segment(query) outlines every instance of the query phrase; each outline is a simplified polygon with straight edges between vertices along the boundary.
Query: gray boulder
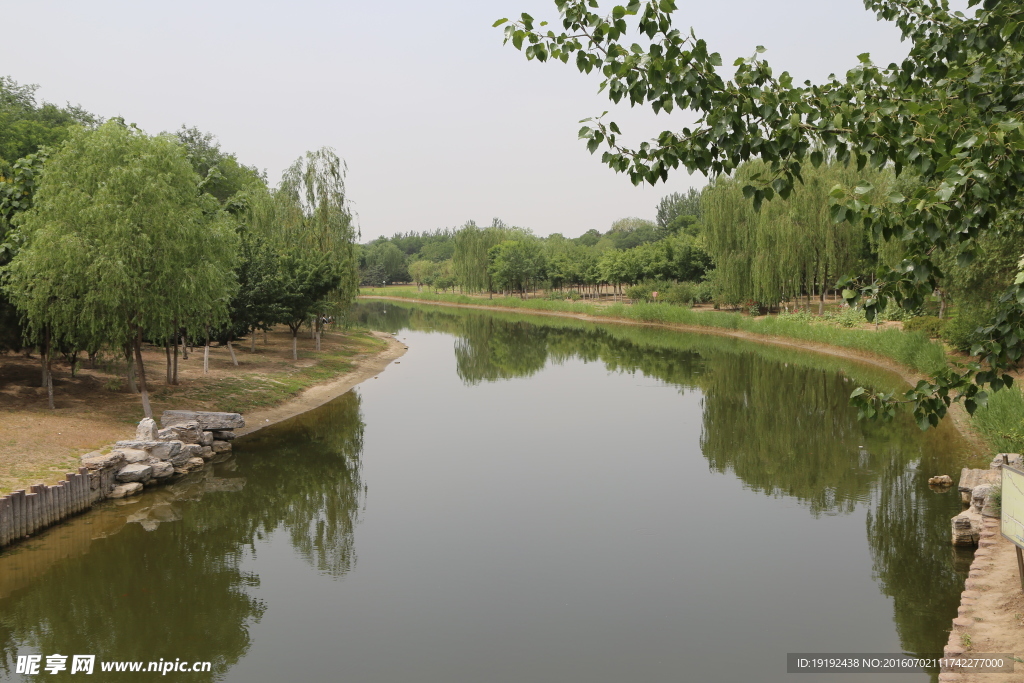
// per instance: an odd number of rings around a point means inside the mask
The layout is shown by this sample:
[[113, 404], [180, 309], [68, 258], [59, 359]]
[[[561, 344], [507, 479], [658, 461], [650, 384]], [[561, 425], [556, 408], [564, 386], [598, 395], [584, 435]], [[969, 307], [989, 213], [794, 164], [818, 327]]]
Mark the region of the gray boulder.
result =
[[235, 413], [192, 411], [166, 410], [161, 417], [161, 423], [164, 428], [193, 421], [197, 422], [203, 430], [228, 430], [241, 428], [246, 425], [241, 414]]
[[120, 470], [115, 478], [122, 482], [146, 482], [152, 477], [153, 471], [153, 466], [140, 463], [126, 465]]
[[233, 440], [236, 436], [233, 431], [229, 430], [213, 430], [213, 438], [217, 440], [228, 441]]
[[144, 488], [142, 484], [138, 482], [131, 482], [116, 486], [112, 489], [108, 497], [115, 499], [123, 498], [140, 493]]
[[202, 431], [200, 439], [198, 443], [203, 446], [211, 446], [214, 440], [213, 433], [210, 431]]
[[154, 479], [162, 479], [170, 476], [174, 474], [174, 466], [168, 461], [159, 461], [151, 465], [152, 469], [152, 475]]
[[190, 459], [200, 457], [202, 452], [202, 446], [195, 444], [185, 444], [179, 453], [175, 455], [168, 460], [174, 467], [180, 467]]
[[148, 461], [150, 458], [148, 451], [140, 449], [124, 448], [114, 452], [122, 453], [127, 464], [133, 464]]
[[157, 436], [157, 426], [155, 421], [151, 418], [147, 417], [140, 421], [137, 428], [136, 436], [136, 440], [145, 441], [149, 441], [156, 440]]
[[213, 452], [218, 454], [232, 451], [232, 447], [230, 443], [226, 441], [213, 441], [211, 445]]
[[107, 454], [102, 454], [98, 451], [94, 451], [81, 457], [82, 466], [92, 470], [98, 470], [119, 468], [124, 465], [126, 461], [124, 455], [118, 451], [113, 451]]
[[193, 421], [175, 425], [159, 430], [158, 435], [158, 440], [169, 441], [180, 441], [187, 444], [200, 444], [202, 436], [202, 430], [197, 422]]

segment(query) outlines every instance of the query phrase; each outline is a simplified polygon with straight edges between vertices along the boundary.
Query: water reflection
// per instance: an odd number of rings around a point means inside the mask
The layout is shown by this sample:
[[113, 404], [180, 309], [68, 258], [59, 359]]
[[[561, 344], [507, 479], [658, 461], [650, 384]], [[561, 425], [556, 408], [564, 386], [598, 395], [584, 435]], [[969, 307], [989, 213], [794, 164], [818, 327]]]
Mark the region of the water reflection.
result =
[[881, 371], [825, 357], [730, 339], [633, 326], [598, 326], [576, 321], [374, 302], [360, 305], [359, 317], [366, 325], [395, 332], [405, 328], [454, 334], [459, 376], [469, 384], [533, 375], [550, 362], [559, 363], [573, 357], [604, 364], [609, 371], [640, 373], [678, 387], [680, 391], [697, 390], [704, 396], [701, 449], [711, 471], [734, 474], [752, 491], [799, 500], [813, 516], [850, 514], [860, 506], [868, 506], [867, 533], [876, 579], [883, 593], [893, 599], [896, 625], [906, 651], [920, 654], [941, 652], [946, 639], [945, 629], [954, 615], [967, 568], [964, 555], [949, 549], [947, 520], [960, 509], [955, 496], [933, 493], [925, 482], [930, 475], [958, 472], [966, 445], [949, 424], [922, 434], [905, 413], [892, 424], [858, 421], [847, 399], [856, 382], [894, 389], [900, 380]]
[[96, 654], [98, 660], [156, 661], [161, 657], [213, 662], [212, 673], [190, 673], [189, 681], [216, 681], [250, 649], [250, 628], [262, 618], [266, 606], [253, 594], [261, 579], [242, 568], [246, 557], [257, 551], [256, 541], [284, 529], [296, 552], [320, 572], [340, 578], [354, 565], [353, 531], [357, 522], [364, 488], [359, 475], [363, 432], [358, 395], [351, 392], [312, 415], [301, 416], [248, 438], [246, 456], [121, 505], [112, 503], [0, 555], [0, 679], [11, 679], [17, 653]]

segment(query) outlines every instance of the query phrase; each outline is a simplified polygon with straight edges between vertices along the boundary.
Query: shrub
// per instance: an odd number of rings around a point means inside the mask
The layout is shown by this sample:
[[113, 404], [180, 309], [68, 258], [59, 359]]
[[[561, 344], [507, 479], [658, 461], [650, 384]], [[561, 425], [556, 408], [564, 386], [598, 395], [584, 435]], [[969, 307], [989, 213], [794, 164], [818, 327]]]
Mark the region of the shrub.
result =
[[903, 328], [908, 331], [920, 331], [925, 333], [934, 338], [941, 336], [948, 321], [947, 319], [941, 319], [936, 316], [928, 315], [907, 318], [903, 323]]
[[977, 330], [986, 324], [991, 316], [990, 311], [985, 306], [974, 306], [972, 307], [958, 307], [955, 315], [947, 322], [942, 333], [942, 338], [954, 348], [961, 351], [969, 353], [973, 345], [983, 340], [983, 335]]

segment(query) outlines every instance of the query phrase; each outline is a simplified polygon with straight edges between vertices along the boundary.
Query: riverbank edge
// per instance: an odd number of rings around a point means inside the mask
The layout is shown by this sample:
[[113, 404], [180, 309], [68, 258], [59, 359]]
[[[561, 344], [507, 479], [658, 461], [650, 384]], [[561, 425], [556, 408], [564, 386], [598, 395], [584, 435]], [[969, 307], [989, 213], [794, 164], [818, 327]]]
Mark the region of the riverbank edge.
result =
[[[972, 562], [958, 609], [958, 617], [953, 620], [949, 639], [944, 649], [947, 656], [963, 654], [965, 650], [961, 640], [966, 628], [976, 619], [991, 620], [998, 616], [994, 607], [1018, 596], [1017, 588], [1013, 584], [1016, 577], [1016, 560], [1011, 543], [1000, 538], [989, 525]], [[432, 301], [410, 298], [374, 295], [360, 295], [357, 299], [384, 300], [420, 304], [571, 318], [591, 322], [651, 326], [691, 333], [711, 334], [788, 347], [840, 357], [877, 366], [894, 373], [910, 385], [926, 377], [922, 374], [881, 355], [865, 353], [859, 350], [790, 338], [766, 336], [744, 331], [671, 323], [646, 322], [609, 316], [594, 316], [578, 313]], [[949, 417], [958, 431], [970, 444], [983, 450], [991, 449], [984, 438], [969, 423], [969, 417], [959, 402], [950, 406]], [[1002, 585], [993, 590], [993, 586], [981, 581], [994, 573], [1005, 574], [1008, 568], [1012, 570], [1011, 581], [1001, 580]], [[967, 683], [972, 680], [959, 673], [944, 670], [940, 674], [940, 681]], [[996, 643], [991, 643], [988, 652], [1016, 651], [1011, 642], [998, 647]], [[979, 588], [985, 591], [987, 600], [980, 604], [978, 600]], [[971, 615], [971, 620], [966, 619], [965, 614]]]
[[[879, 367], [898, 376], [910, 386], [923, 379], [927, 379], [927, 375], [883, 355], [866, 352], [858, 349], [833, 345], [791, 337], [766, 335], [723, 327], [710, 327], [668, 322], [647, 321], [611, 316], [600, 316], [564, 311], [555, 311], [522, 307], [515, 308], [482, 304], [469, 304], [435, 301], [405, 297], [359, 294], [358, 300], [382, 300], [424, 305], [494, 311], [524, 315], [537, 315], [570, 318], [588, 322], [657, 327], [682, 332], [722, 336], [792, 348], [846, 359]], [[949, 417], [959, 432], [972, 447], [982, 452], [995, 452], [984, 436], [971, 426], [968, 415], [960, 403], [953, 403], [949, 409]]]
[[257, 432], [264, 428], [317, 408], [342, 395], [356, 386], [376, 376], [404, 354], [408, 347], [390, 334], [370, 330], [371, 335], [386, 342], [386, 348], [370, 357], [357, 360], [354, 369], [328, 382], [309, 387], [298, 395], [277, 406], [256, 410], [244, 415], [246, 427], [234, 431], [238, 438]]
[[[36, 536], [76, 517], [109, 498], [115, 483], [113, 470], [108, 468], [97, 470], [80, 467], [77, 472], [67, 474], [65, 480], [53, 486], [35, 485], [0, 497], [0, 519], [7, 521], [0, 525], [0, 551], [17, 545], [19, 541]], [[386, 347], [373, 355], [356, 360], [354, 369], [330, 381], [309, 387], [298, 395], [274, 407], [253, 411], [246, 416], [247, 426], [234, 431], [236, 437], [240, 437], [314, 409], [342, 395], [364, 381], [377, 376], [392, 362], [403, 355], [408, 347], [388, 333], [369, 331], [372, 336], [386, 342]], [[15, 535], [14, 528], [23, 528]]]

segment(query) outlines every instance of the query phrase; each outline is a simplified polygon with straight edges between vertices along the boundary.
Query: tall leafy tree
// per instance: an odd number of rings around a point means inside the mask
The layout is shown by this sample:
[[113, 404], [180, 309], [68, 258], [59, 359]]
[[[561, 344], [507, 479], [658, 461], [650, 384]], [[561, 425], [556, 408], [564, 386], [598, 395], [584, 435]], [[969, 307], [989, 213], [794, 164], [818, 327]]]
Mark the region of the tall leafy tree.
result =
[[[761, 56], [765, 48], [736, 61], [732, 79], [725, 78], [721, 58], [699, 37], [674, 25], [675, 0], [636, 1], [614, 7], [609, 17], [597, 14], [594, 0], [555, 0], [562, 31], [551, 31], [526, 14], [505, 28], [506, 38], [530, 60], [572, 62], [581, 72], [603, 74], [602, 89], [616, 103], [626, 98], [632, 105], [649, 105], [655, 113], [689, 109], [697, 123], [663, 133], [635, 148], [623, 145], [619, 125], [598, 117], [579, 131], [592, 153], [604, 146], [602, 161], [636, 183], [664, 181], [678, 167], [712, 176], [732, 173], [745, 161], [761, 157], [767, 170], [741, 189], [756, 209], [777, 196], [790, 197], [808, 166], [819, 166], [827, 156], [865, 168], [914, 169], [921, 181], [911, 196], [897, 191], [868, 200], [866, 185], [840, 186], [830, 193], [830, 218], [860, 224], [885, 240], [898, 239], [906, 244], [905, 261], [895, 268], [880, 267], [868, 282], [850, 282], [843, 294], [851, 302], [861, 301], [870, 320], [891, 300], [913, 310], [942, 283], [939, 253], [962, 245], [968, 260], [980, 236], [993, 230], [1002, 216], [1022, 212], [1021, 178], [1024, 174], [1024, 104], [1017, 85], [1024, 76], [1024, 6], [1015, 0], [969, 0], [970, 14], [950, 11], [947, 3], [915, 0], [865, 0], [865, 6], [883, 20], [895, 23], [910, 46], [908, 58], [881, 68], [863, 53], [844, 75], [821, 84], [795, 83], [789, 72], [775, 73]], [[857, 390], [853, 396], [865, 416], [893, 416], [896, 402], [910, 402], [921, 427], [937, 424], [952, 400], [962, 400], [969, 413], [988, 398], [983, 389], [999, 390], [1013, 381], [1004, 371], [1024, 358], [1024, 275], [1004, 291], [977, 352], [981, 362], [965, 368], [944, 370], [900, 397]], [[640, 41], [631, 36], [630, 16]]]
[[141, 350], [144, 338], [162, 339], [177, 321], [188, 321], [194, 325], [219, 323], [227, 318], [227, 305], [235, 286], [233, 269], [236, 246], [236, 234], [217, 206], [198, 191], [200, 181], [177, 141], [167, 136], [151, 137], [118, 121], [110, 121], [95, 130], [77, 130], [46, 162], [31, 208], [14, 219], [25, 244], [6, 269], [5, 291], [26, 318], [31, 334], [46, 340], [46, 359], [53, 347], [62, 342], [75, 345], [103, 343], [115, 348], [132, 347], [137, 365], [144, 413], [152, 416]]

